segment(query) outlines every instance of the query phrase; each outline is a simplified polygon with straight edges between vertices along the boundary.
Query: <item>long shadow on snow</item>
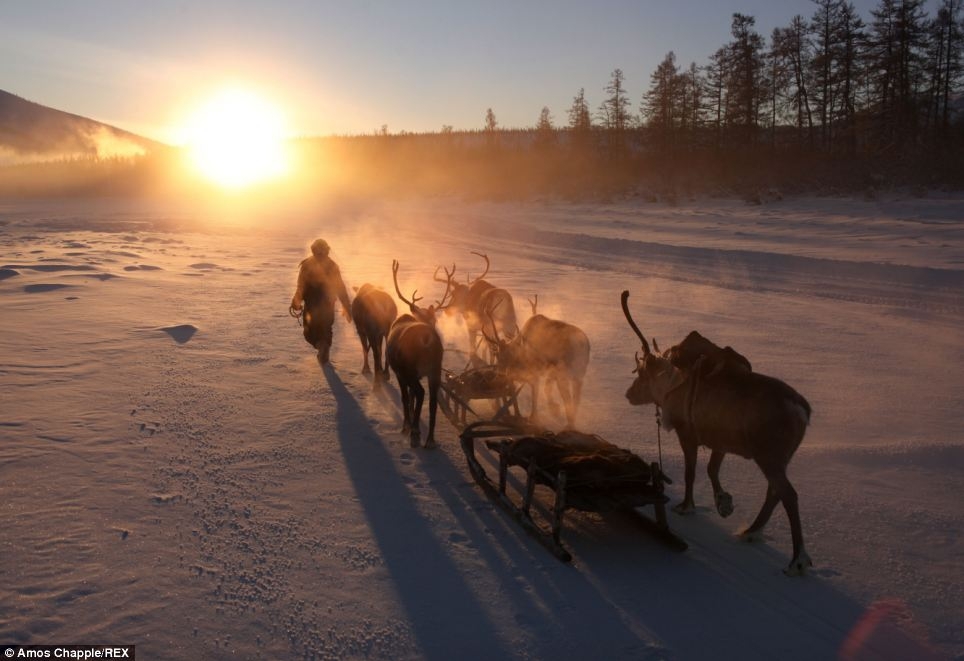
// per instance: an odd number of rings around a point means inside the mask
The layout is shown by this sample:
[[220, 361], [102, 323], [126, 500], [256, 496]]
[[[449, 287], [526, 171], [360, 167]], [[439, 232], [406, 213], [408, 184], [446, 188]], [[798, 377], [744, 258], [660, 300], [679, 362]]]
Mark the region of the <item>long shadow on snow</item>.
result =
[[400, 478], [378, 434], [372, 429], [367, 416], [332, 368], [322, 370], [337, 404], [337, 427], [341, 448], [353, 483], [414, 630], [420, 647], [426, 658], [446, 661], [463, 655], [469, 649], [480, 658], [508, 658], [510, 654], [475, 595], [420, 513]]
[[[483, 497], [460, 463], [457, 467], [446, 451], [459, 446], [442, 416], [436, 433], [443, 447], [419, 463], [439, 499], [446, 504], [480, 561], [484, 562], [498, 586], [491, 600], [504, 602], [496, 610], [512, 615], [515, 626], [525, 631], [528, 641], [514, 640], [516, 656], [547, 658], [694, 658], [705, 654], [710, 639], [717, 658], [772, 657], [799, 659], [832, 658], [864, 608], [820, 578], [788, 579], [778, 571], [786, 562], [783, 536], [774, 537], [773, 544], [749, 545], [728, 538], [701, 516], [682, 519], [671, 514], [671, 525], [694, 544], [687, 554], [674, 553], [621, 517], [568, 513], [563, 538], [576, 557], [576, 566], [560, 564]], [[440, 658], [472, 649], [472, 656], [507, 652], [465, 578], [418, 513], [391, 460], [369, 423], [361, 408], [334, 373], [325, 371], [338, 405], [338, 428], [348, 466], [427, 657]], [[397, 405], [392, 388], [377, 395], [382, 402]]]
[[764, 543], [746, 544], [709, 520], [717, 514], [708, 511], [688, 518], [669, 514], [671, 527], [691, 544], [688, 551], [679, 555], [647, 540], [633, 525], [618, 525], [623, 517], [611, 514], [601, 518], [606, 527], [588, 524], [571, 533], [567, 542], [590, 579], [631, 617], [636, 618], [680, 658], [702, 658], [711, 643], [716, 659], [774, 658], [793, 659], [836, 658], [845, 638], [865, 608], [819, 576], [829, 559], [816, 558], [815, 572], [805, 578], [786, 578], [780, 570], [787, 562], [788, 540], [780, 532]]
[[[833, 658], [864, 608], [817, 576], [789, 580], [779, 570], [787, 561], [780, 536], [770, 543], [752, 545], [734, 540], [698, 517], [671, 517], [671, 524], [694, 544], [690, 552], [682, 554], [669, 550], [625, 514], [590, 515], [567, 511], [563, 539], [575, 556], [574, 568], [560, 563], [531, 541], [501, 511], [477, 507], [478, 490], [471, 481], [466, 489], [452, 488], [452, 480], [434, 479], [433, 484], [487, 564], [500, 579], [501, 592], [512, 601], [517, 621], [539, 637], [530, 653], [541, 658], [698, 658], [705, 655], [710, 641], [716, 658], [774, 657], [793, 659]], [[432, 477], [455, 470], [446, 457], [445, 465], [426, 465], [426, 472]]]
[[[484, 563], [497, 586], [491, 598], [496, 610], [511, 617], [511, 626], [523, 630], [528, 639], [524, 642], [514, 635], [515, 658], [664, 658], [667, 651], [653, 642], [655, 637], [640, 622], [630, 622], [623, 610], [581, 573], [558, 561], [535, 543], [525, 532], [484, 498], [461, 464], [456, 465], [446, 451], [459, 446], [445, 418], [440, 416], [436, 434], [443, 447], [431, 453], [419, 453], [425, 459], [419, 464], [433, 490], [452, 513], [469, 546]], [[372, 393], [400, 423], [401, 415], [397, 388], [390, 387]], [[484, 658], [473, 645], [463, 644], [460, 648], [461, 655], [469, 654], [470, 658]], [[357, 403], [352, 399], [347, 405], [360, 413]], [[400, 480], [392, 467], [390, 479]]]

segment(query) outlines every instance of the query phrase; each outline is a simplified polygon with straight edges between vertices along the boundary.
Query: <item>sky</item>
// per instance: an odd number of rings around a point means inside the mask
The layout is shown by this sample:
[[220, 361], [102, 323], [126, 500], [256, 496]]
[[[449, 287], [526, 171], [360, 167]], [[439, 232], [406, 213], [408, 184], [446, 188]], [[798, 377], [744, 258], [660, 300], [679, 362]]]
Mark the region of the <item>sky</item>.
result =
[[[543, 105], [549, 108], [557, 125], [565, 125], [572, 99], [582, 87], [593, 110], [599, 106], [613, 69], [621, 68], [636, 111], [653, 70], [670, 49], [681, 66], [703, 62], [728, 40], [732, 12], [753, 15], [764, 37], [798, 13], [810, 17], [815, 9], [811, 0], [582, 0], [472, 0], [340, 0], [298, 0], [267, 2], [214, 0], [171, 2], [0, 0], [0, 88], [35, 102], [103, 121], [167, 143], [179, 143], [182, 125], [202, 100], [224, 86], [245, 87], [282, 107], [291, 136], [370, 133], [386, 125], [389, 131], [437, 131], [447, 124], [457, 129], [482, 129], [487, 108], [492, 108], [501, 127], [516, 128], [535, 125]], [[875, 0], [855, 0], [858, 12], [868, 21]]]

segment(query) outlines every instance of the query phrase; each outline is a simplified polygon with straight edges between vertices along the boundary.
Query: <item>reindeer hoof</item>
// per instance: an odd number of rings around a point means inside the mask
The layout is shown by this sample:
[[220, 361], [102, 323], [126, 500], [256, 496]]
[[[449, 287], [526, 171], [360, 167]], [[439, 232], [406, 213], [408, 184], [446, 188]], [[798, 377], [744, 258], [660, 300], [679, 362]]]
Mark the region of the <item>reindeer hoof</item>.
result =
[[362, 370], [362, 374], [364, 374], [366, 375], [371, 373], [371, 370], [369, 366], [367, 365], [365, 365]]
[[437, 444], [433, 438], [428, 438], [423, 447], [427, 450], [437, 449]]
[[733, 500], [732, 495], [724, 491], [715, 494], [715, 504], [718, 512], [721, 517], [725, 518], [732, 514], [734, 510]]
[[762, 530], [751, 530], [747, 528], [736, 534], [743, 542], [752, 543], [763, 541], [763, 535]]
[[672, 508], [674, 512], [680, 515], [690, 515], [695, 513], [695, 506], [691, 503], [686, 503], [685, 501], [678, 504]]
[[806, 551], [802, 551], [790, 562], [789, 566], [782, 572], [787, 576], [802, 576], [806, 574], [807, 570], [813, 566], [813, 563]]

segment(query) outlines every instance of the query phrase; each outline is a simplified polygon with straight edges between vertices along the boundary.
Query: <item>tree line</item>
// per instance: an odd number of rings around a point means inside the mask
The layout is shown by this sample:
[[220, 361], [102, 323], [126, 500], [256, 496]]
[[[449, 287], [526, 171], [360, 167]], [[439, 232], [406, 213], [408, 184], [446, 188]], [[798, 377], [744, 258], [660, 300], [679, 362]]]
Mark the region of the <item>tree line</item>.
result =
[[[957, 145], [964, 103], [961, 93], [964, 50], [963, 0], [941, 0], [935, 15], [926, 15], [923, 0], [881, 0], [866, 23], [847, 0], [813, 0], [816, 9], [811, 17], [794, 16], [788, 25], [775, 28], [767, 41], [756, 29], [754, 17], [738, 13], [732, 14], [731, 41], [718, 48], [703, 65], [680, 66], [671, 50], [657, 66], [635, 114], [622, 69], [613, 70], [604, 99], [594, 114], [581, 88], [567, 111], [567, 130], [573, 141], [587, 140], [593, 130], [605, 132], [607, 146], [627, 147], [644, 135], [647, 148], [661, 149], [793, 147], [838, 154], [877, 153], [901, 155], [920, 150], [945, 150]], [[542, 109], [535, 131], [555, 131], [548, 108]], [[492, 109], [487, 110], [486, 130], [495, 127]]]

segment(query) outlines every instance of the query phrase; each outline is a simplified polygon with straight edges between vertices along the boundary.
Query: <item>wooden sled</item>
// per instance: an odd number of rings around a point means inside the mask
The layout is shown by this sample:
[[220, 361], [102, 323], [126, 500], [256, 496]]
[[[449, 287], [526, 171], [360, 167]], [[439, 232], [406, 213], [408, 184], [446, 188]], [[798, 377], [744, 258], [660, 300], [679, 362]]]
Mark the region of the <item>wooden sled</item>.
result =
[[474, 400], [484, 399], [498, 401], [498, 406], [490, 420], [510, 420], [512, 410], [518, 418], [518, 397], [523, 385], [516, 385], [499, 369], [492, 364], [468, 369], [459, 374], [443, 368], [442, 382], [440, 386], [438, 402], [443, 413], [457, 429], [464, 429], [470, 422], [482, 420], [481, 416], [473, 409], [470, 402]]
[[[648, 464], [632, 453], [611, 444], [596, 436], [569, 431], [556, 434], [535, 428], [523, 422], [477, 421], [466, 426], [460, 435], [461, 445], [471, 473], [488, 497], [508, 513], [556, 557], [565, 562], [571, 561], [572, 556], [560, 543], [565, 509], [595, 512], [625, 512], [674, 550], [684, 551], [688, 544], [669, 530], [665, 507], [669, 499], [664, 493], [664, 484], [671, 483], [655, 463]], [[546, 516], [547, 524], [540, 525], [533, 517], [534, 492], [537, 485], [548, 487], [554, 494], [554, 501]], [[498, 482], [493, 482], [487, 475], [476, 453], [479, 441], [498, 458]], [[524, 485], [514, 499], [507, 491], [511, 467], [524, 471]], [[650, 518], [636, 509], [648, 505], [654, 506], [655, 518]]]

